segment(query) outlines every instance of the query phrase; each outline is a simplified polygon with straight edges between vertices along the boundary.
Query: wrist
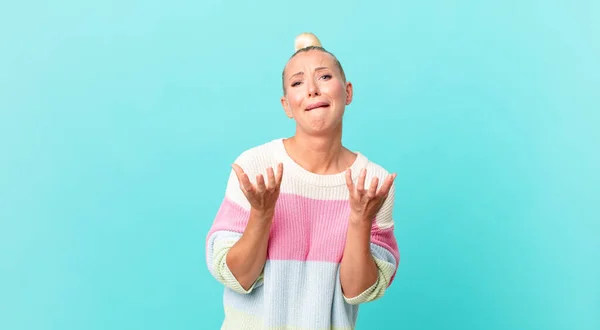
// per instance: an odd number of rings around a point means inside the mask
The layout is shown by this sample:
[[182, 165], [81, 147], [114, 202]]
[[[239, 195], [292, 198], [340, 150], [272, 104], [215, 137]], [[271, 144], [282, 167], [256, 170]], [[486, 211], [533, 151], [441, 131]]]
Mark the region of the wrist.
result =
[[274, 210], [264, 210], [255, 208], [251, 208], [250, 213], [251, 214], [251, 218], [255, 219], [262, 223], [270, 223], [272, 220], [274, 216]]
[[255, 242], [252, 244], [261, 244], [265, 243], [268, 239], [271, 227], [273, 216], [266, 212], [252, 208], [250, 211], [250, 216], [248, 222], [244, 231], [243, 237], [248, 240]]
[[349, 221], [346, 236], [346, 242], [344, 252], [344, 257], [356, 260], [357, 257], [361, 259], [370, 255], [370, 249], [372, 224], [362, 219], [359, 221]]
[[358, 226], [362, 227], [367, 226], [370, 228], [372, 224], [373, 220], [373, 219], [367, 216], [353, 212], [350, 212], [349, 222], [351, 226]]

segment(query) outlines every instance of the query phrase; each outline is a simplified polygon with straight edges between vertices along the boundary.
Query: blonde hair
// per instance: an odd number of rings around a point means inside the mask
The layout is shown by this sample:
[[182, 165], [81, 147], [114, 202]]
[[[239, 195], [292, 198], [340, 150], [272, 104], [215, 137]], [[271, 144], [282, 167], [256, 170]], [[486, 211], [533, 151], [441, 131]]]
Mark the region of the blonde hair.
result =
[[[288, 62], [295, 56], [300, 53], [309, 51], [314, 50], [321, 51], [330, 55], [334, 58], [335, 63], [339, 70], [341, 75], [344, 82], [346, 82], [346, 78], [345, 73], [341, 64], [335, 55], [325, 49], [322, 45], [319, 39], [312, 33], [306, 32], [302, 33], [295, 38], [295, 51], [293, 55], [288, 59]], [[284, 96], [286, 92], [285, 81], [285, 66], [282, 75], [282, 84], [283, 90]]]

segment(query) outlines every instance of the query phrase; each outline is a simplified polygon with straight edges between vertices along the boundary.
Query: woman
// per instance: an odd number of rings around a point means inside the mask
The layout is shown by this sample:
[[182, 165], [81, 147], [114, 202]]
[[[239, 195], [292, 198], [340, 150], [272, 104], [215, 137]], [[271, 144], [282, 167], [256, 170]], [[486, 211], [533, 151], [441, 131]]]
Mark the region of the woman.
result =
[[283, 95], [281, 103], [286, 114], [296, 122], [295, 136], [271, 141], [244, 151], [233, 164], [224, 199], [207, 237], [207, 262], [211, 274], [225, 286], [224, 300], [225, 316], [222, 329], [354, 329], [359, 305], [381, 297], [393, 280], [399, 263], [399, 250], [394, 236], [392, 215], [395, 177], [360, 153], [351, 151], [342, 145], [342, 122], [345, 106], [351, 104], [353, 91], [338, 60], [323, 47], [313, 34], [302, 34], [296, 40], [296, 51], [283, 70]]

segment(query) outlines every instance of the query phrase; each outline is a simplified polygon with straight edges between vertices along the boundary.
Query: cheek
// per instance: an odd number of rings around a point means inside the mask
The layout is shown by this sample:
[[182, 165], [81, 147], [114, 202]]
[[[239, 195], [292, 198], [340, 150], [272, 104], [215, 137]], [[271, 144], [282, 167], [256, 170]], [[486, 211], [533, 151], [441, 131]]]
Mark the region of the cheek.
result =
[[298, 93], [288, 94], [288, 99], [292, 110], [296, 110], [297, 109], [301, 106], [302, 102], [302, 98], [300, 94]]
[[323, 92], [328, 94], [331, 97], [336, 99], [343, 98], [344, 98], [344, 89], [343, 91], [344, 86], [342, 84], [336, 83], [331, 83], [333, 84], [328, 84], [322, 88]]

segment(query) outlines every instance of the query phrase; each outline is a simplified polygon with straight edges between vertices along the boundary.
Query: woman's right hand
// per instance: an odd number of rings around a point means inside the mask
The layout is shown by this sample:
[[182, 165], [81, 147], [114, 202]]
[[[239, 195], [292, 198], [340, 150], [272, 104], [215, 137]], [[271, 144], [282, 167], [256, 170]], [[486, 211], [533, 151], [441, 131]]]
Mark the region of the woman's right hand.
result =
[[232, 167], [237, 176], [240, 187], [253, 209], [270, 218], [274, 215], [275, 207], [280, 191], [280, 187], [283, 174], [283, 164], [279, 162], [276, 176], [272, 167], [267, 168], [267, 183], [261, 173], [256, 176], [256, 185], [253, 185], [250, 181], [248, 176], [238, 164], [232, 164]]

